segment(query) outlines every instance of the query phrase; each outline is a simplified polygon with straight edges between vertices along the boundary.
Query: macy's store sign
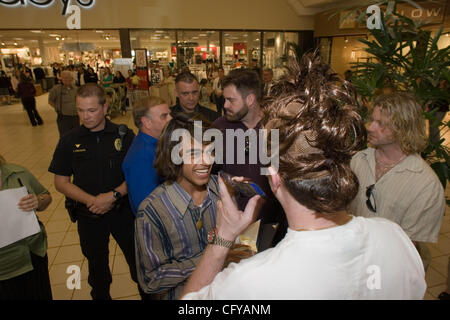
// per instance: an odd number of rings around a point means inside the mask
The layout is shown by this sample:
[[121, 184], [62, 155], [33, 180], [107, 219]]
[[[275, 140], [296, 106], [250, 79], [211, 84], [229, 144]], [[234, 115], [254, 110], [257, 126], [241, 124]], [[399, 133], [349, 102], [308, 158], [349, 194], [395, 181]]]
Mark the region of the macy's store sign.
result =
[[[81, 29], [81, 8], [86, 9], [92, 8], [95, 4], [95, 0], [79, 0], [73, 1], [73, 5], [70, 0], [60, 0], [62, 8], [62, 15], [67, 17], [67, 22], [66, 22], [68, 29]], [[57, 0], [0, 0], [0, 6], [15, 8], [20, 7], [26, 7], [30, 5], [41, 8], [45, 8], [49, 7], [58, 2]]]

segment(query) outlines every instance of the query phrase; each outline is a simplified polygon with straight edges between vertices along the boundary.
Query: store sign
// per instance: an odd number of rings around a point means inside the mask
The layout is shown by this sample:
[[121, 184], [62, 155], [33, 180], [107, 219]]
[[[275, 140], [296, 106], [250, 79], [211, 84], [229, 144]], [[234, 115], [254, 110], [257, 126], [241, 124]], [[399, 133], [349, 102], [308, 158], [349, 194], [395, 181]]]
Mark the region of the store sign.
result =
[[[26, 7], [29, 5], [42, 8], [46, 8], [51, 6], [58, 1], [56, 0], [0, 0], [0, 5], [7, 7], [16, 7], [21, 6]], [[91, 8], [95, 5], [95, 0], [76, 0], [75, 3], [81, 7], [86, 9]], [[71, 4], [71, 0], [60, 0], [62, 5], [62, 15], [65, 16], [72, 5]]]
[[[73, 2], [76, 4], [71, 4], [71, 0], [61, 0], [62, 10], [62, 15], [67, 17], [66, 25], [68, 29], [81, 29], [81, 8], [87, 9], [92, 8], [95, 4], [95, 0], [77, 0]], [[51, 6], [58, 1], [56, 0], [0, 0], [0, 5], [6, 7], [16, 7], [21, 6], [26, 7], [29, 5], [42, 8], [46, 8]]]
[[[420, 8], [418, 8], [404, 4], [397, 4], [396, 12], [401, 15], [411, 19], [415, 19], [420, 20], [428, 24], [440, 24], [444, 22], [445, 8], [445, 3], [434, 2], [420, 3]], [[381, 29], [381, 8], [377, 5], [370, 5], [366, 11], [368, 18], [365, 24], [358, 21], [356, 13], [348, 11], [341, 12], [339, 28], [342, 29], [350, 29], [367, 27], [369, 29]], [[385, 15], [393, 14], [394, 6], [394, 2], [390, 1], [387, 5]]]

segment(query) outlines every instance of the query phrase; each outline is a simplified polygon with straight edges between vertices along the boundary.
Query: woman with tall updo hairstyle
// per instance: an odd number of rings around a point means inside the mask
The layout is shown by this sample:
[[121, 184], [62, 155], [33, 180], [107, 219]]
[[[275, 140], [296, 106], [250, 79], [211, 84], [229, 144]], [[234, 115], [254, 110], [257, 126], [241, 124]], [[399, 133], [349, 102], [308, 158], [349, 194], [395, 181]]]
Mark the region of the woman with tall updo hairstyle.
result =
[[[348, 81], [343, 82], [327, 64], [322, 63], [318, 53], [309, 53], [302, 58], [300, 63], [291, 60], [288, 76], [275, 85], [264, 103], [265, 116], [263, 121], [267, 134], [268, 150], [274, 150], [268, 170], [268, 177], [271, 190], [284, 209], [289, 227], [285, 237], [276, 246], [230, 266], [220, 273], [221, 265], [227, 252], [220, 246], [227, 241], [232, 242], [245, 230], [257, 213], [260, 197], [256, 196], [250, 199], [244, 211], [237, 209], [222, 179], [219, 179], [220, 193], [215, 233], [221, 239], [206, 248], [200, 261], [185, 287], [185, 299], [250, 299], [261, 300], [284, 299], [422, 299], [426, 289], [423, 266], [416, 249], [402, 229], [396, 224], [386, 219], [357, 217], [350, 215], [346, 209], [358, 192], [358, 179], [350, 168], [351, 156], [365, 145], [366, 133], [363, 121], [357, 111], [354, 88]], [[270, 145], [278, 133], [278, 145]]]

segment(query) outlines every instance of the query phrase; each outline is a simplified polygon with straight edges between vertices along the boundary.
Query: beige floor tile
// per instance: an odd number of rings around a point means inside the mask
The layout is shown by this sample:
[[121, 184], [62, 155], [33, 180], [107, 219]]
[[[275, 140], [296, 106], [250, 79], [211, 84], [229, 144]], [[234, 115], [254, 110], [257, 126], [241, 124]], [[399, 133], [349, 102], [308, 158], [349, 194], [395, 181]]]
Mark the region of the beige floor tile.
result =
[[47, 233], [64, 232], [68, 231], [70, 224], [70, 222], [68, 221], [63, 220], [57, 221], [53, 221], [49, 220], [45, 226]]
[[430, 293], [426, 292], [424, 297], [423, 300], [435, 300], [437, 299], [433, 297]]
[[88, 262], [86, 258], [85, 257], [82, 264], [81, 273], [81, 279], [82, 281], [85, 280], [87, 281], [89, 273]]
[[[81, 274], [82, 260], [79, 261], [60, 264], [53, 264], [50, 269], [50, 280], [52, 285], [65, 284], [67, 283], [67, 279], [74, 273], [67, 273], [67, 271], [68, 267], [74, 265], [74, 266], [78, 266], [80, 268], [80, 272]], [[81, 276], [80, 279], [81, 281]]]
[[81, 289], [74, 289], [74, 293], [72, 299], [73, 300], [92, 300], [92, 298], [90, 294], [91, 288], [87, 281], [88, 280], [82, 280], [81, 283]]
[[433, 258], [431, 262], [431, 266], [442, 275], [445, 277], [447, 277], [448, 273], [448, 269], [449, 257], [447, 254], [446, 256], [436, 257], [438, 258]]
[[61, 232], [51, 233], [47, 232], [48, 249], [49, 248], [55, 248], [60, 247], [66, 234], [66, 232]]
[[428, 287], [432, 287], [443, 284], [446, 282], [446, 278], [444, 277], [432, 267], [429, 267], [427, 271], [425, 279]]
[[138, 290], [137, 285], [136, 283], [132, 281], [129, 274], [121, 274], [119, 275], [113, 275], [113, 280], [110, 293], [112, 298], [115, 299], [137, 295], [139, 294]]
[[437, 247], [437, 245], [433, 243], [427, 243], [428, 248], [430, 249], [431, 257], [434, 258], [440, 257], [444, 255]]
[[83, 259], [83, 255], [81, 251], [81, 249], [79, 245], [70, 245], [72, 246], [68, 246], [60, 247], [59, 251], [53, 263], [56, 264], [60, 264], [70, 262], [82, 261]]
[[450, 255], [450, 238], [444, 235], [445, 234], [440, 234], [438, 239], [438, 243], [436, 245], [437, 249], [441, 252], [446, 255]]
[[68, 231], [65, 235], [65, 237], [62, 243], [63, 246], [71, 245], [75, 245], [75, 244], [79, 245], [79, 236], [77, 231]]
[[66, 221], [70, 221], [69, 215], [68, 215], [67, 211], [61, 211], [63, 210], [58, 208], [54, 210], [53, 214], [50, 219], [50, 221], [62, 221], [60, 220]]
[[77, 223], [70, 223], [70, 227], [69, 227], [68, 231], [78, 231], [77, 227]]
[[122, 255], [116, 255], [115, 257], [113, 269], [112, 273], [113, 275], [120, 274], [129, 273], [130, 271], [128, 264], [124, 256]]
[[[441, 234], [450, 233], [450, 219], [447, 220], [444, 220], [442, 225], [440, 231]], [[445, 219], [445, 217], [443, 218]]]
[[48, 261], [50, 267], [52, 265], [59, 250], [59, 248], [51, 248], [47, 249]]
[[66, 285], [67, 284], [61, 284], [59, 285], [52, 285], [52, 291], [53, 299], [56, 300], [71, 300], [73, 294], [73, 290], [69, 290]]
[[447, 285], [446, 284], [442, 284], [437, 286], [436, 286], [429, 288], [428, 288], [427, 292], [428, 292], [435, 298], [437, 298], [441, 292], [445, 291], [447, 287]]
[[[117, 244], [113, 238], [110, 238], [109, 245], [109, 254], [110, 256], [114, 256], [116, 253]], [[120, 248], [119, 249], [120, 251]]]

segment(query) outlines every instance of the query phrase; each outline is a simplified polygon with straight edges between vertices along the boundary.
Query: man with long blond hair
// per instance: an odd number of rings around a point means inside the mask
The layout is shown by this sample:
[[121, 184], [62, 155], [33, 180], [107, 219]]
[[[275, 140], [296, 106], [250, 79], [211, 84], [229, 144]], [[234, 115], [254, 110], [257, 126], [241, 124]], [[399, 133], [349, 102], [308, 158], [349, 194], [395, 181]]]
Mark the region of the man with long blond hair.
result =
[[426, 270], [430, 261], [429, 250], [423, 242], [437, 242], [439, 232], [445, 210], [445, 200], [443, 188], [437, 176], [420, 155], [427, 145], [426, 126], [421, 107], [413, 95], [400, 92], [396, 92], [379, 96], [373, 103], [372, 119], [368, 128], [368, 139], [371, 146], [355, 155], [352, 160], [351, 167], [358, 177], [360, 184], [358, 194], [350, 206], [350, 211], [356, 215], [368, 217], [376, 216], [385, 218], [395, 222], [400, 225], [416, 246], [422, 258]]

